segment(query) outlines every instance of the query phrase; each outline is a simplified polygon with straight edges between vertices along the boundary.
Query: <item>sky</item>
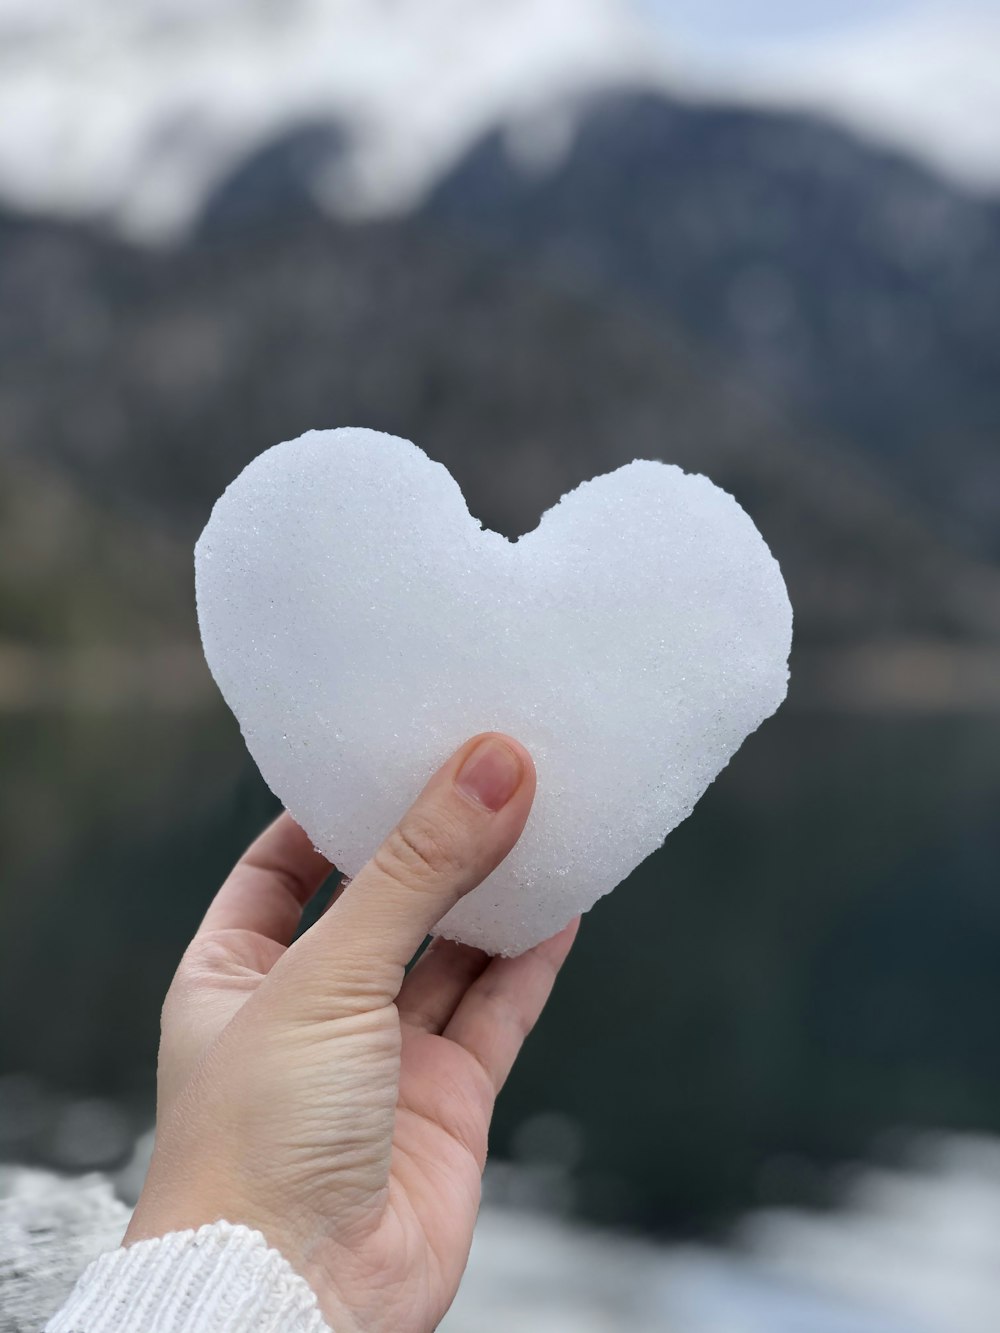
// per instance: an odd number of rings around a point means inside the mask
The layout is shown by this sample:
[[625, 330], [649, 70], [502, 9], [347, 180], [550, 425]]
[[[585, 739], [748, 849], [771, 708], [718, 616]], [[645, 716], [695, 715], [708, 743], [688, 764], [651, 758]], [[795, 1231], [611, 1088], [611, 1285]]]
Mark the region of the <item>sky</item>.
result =
[[[783, 38], [820, 37], [839, 33], [890, 18], [906, 18], [928, 8], [925, 0], [637, 0], [637, 4], [655, 19], [694, 42], [729, 49], [750, 50], [757, 44]], [[983, 0], [982, 8], [1000, 12], [1000, 0]]]
[[966, 187], [1000, 191], [1000, 0], [776, 0], [635, 0], [673, 49], [676, 82], [695, 91], [772, 106], [817, 111], [866, 137], [913, 155]]

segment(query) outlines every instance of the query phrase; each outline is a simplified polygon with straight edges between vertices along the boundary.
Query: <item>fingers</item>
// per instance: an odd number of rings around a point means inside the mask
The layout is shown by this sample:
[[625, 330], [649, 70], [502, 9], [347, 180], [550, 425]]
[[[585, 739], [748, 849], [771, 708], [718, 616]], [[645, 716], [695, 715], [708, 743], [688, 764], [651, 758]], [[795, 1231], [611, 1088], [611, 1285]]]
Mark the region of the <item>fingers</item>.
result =
[[286, 812], [282, 814], [257, 838], [240, 859], [217, 893], [198, 930], [196, 938], [212, 931], [235, 928], [253, 931], [284, 945], [290, 944], [299, 925], [304, 908], [326, 879], [332, 868], [329, 862], [313, 848], [307, 835]]
[[480, 976], [490, 962], [490, 956], [478, 949], [439, 937], [434, 939], [425, 953], [404, 980], [396, 1002], [402, 1020], [410, 1026], [432, 1033], [441, 1033], [471, 984]]
[[303, 936], [270, 974], [271, 993], [290, 1018], [322, 1019], [372, 1010], [392, 1003], [400, 989], [405, 966], [431, 929], [463, 895], [482, 882], [510, 851], [524, 827], [534, 794], [535, 776], [531, 757], [519, 743], [494, 732], [467, 741], [432, 778], [369, 863], [346, 888], [336, 905]]
[[579, 924], [578, 917], [556, 935], [516, 958], [494, 958], [471, 986], [443, 1031], [443, 1035], [468, 1051], [486, 1071], [496, 1092], [500, 1091], [526, 1038], [536, 1022], [547, 1000], [559, 971], [573, 943]]

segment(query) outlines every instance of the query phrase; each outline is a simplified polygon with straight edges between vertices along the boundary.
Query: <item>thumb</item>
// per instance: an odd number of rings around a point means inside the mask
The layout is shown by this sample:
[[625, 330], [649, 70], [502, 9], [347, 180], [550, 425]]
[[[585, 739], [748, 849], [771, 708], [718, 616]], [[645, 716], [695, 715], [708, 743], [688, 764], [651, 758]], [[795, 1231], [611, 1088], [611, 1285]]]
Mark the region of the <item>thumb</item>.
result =
[[369, 862], [350, 883], [332, 909], [288, 950], [266, 980], [273, 1004], [277, 1002], [290, 1020], [313, 1021], [376, 1010], [395, 1000], [407, 964], [431, 929], [462, 896], [480, 884], [504, 859], [521, 834], [535, 794], [535, 773], [530, 755], [518, 742], [497, 733], [486, 733], [468, 740], [436, 773]]

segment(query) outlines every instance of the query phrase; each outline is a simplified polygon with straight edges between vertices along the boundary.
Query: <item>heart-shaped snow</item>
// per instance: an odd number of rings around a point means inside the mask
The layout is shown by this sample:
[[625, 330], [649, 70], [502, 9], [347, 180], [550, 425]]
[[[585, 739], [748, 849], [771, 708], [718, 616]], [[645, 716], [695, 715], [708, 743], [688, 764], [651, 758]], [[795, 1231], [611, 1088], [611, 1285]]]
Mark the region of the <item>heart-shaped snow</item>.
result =
[[196, 549], [197, 610], [208, 664], [267, 782], [325, 855], [348, 875], [355, 875], [437, 766], [472, 733], [496, 729], [518, 738], [534, 756], [538, 793], [525, 832], [502, 866], [440, 922], [438, 932], [496, 953], [515, 954], [548, 936], [617, 885], [686, 815], [747, 735], [778, 707], [786, 692], [791, 610], [779, 567], [745, 511], [707, 479], [658, 462], [639, 461], [583, 484], [546, 513], [537, 528], [513, 543], [472, 519], [452, 475], [408, 441], [360, 428], [309, 433], [261, 454], [219, 499]]

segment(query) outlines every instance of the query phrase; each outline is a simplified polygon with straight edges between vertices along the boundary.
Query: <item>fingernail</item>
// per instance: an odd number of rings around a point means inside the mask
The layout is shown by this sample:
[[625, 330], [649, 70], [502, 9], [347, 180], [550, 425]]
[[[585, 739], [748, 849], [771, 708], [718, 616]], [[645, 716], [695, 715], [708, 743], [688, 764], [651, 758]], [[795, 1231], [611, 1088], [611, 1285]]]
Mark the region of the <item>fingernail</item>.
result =
[[455, 779], [455, 786], [464, 795], [491, 812], [497, 812], [510, 800], [520, 785], [523, 775], [523, 761], [508, 745], [491, 736], [480, 742], [465, 760]]

